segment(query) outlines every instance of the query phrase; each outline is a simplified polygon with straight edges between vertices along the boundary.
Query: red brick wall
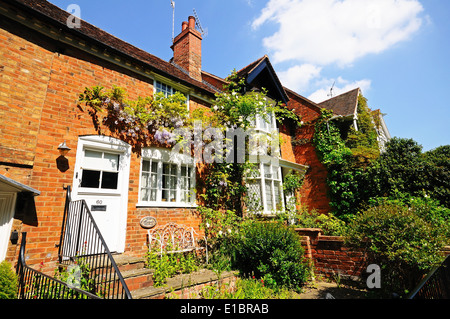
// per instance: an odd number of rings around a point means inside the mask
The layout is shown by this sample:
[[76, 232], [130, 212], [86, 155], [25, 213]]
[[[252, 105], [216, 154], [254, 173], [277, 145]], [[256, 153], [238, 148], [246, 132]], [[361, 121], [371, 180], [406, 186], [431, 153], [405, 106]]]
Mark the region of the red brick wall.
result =
[[335, 236], [323, 236], [321, 230], [316, 228], [297, 228], [296, 231], [302, 238], [302, 243], [305, 250], [305, 256], [313, 262], [315, 273], [322, 275], [327, 278], [335, 279], [338, 275], [343, 279], [359, 280], [367, 267], [366, 256], [363, 251], [345, 246], [343, 237]]
[[[301, 117], [303, 124], [302, 128], [297, 129], [294, 141], [291, 140], [292, 151], [284, 151], [289, 154], [292, 152], [295, 162], [301, 164], [310, 166], [305, 176], [303, 186], [300, 192], [300, 201], [303, 206], [311, 210], [315, 209], [320, 213], [326, 214], [330, 211], [327, 182], [326, 184], [327, 174], [326, 168], [319, 160], [313, 142], [315, 120], [319, 117], [320, 112], [317, 106], [292, 92], [287, 90], [290, 100], [287, 107], [292, 110]], [[283, 146], [286, 148], [289, 146]]]
[[[2, 78], [0, 90], [0, 132], [0, 147], [2, 162], [26, 164], [33, 168], [0, 166], [0, 173], [15, 179], [40, 191], [42, 195], [35, 197], [37, 223], [31, 223], [15, 220], [13, 228], [28, 232], [26, 253], [30, 265], [43, 263], [48, 265], [57, 260], [57, 249], [55, 245], [59, 243], [65, 199], [64, 186], [72, 184], [73, 179], [78, 136], [96, 134], [91, 117], [87, 111], [77, 106], [78, 95], [87, 87], [101, 85], [108, 89], [114, 85], [126, 88], [130, 99], [153, 95], [153, 81], [98, 60], [74, 49], [68, 49], [62, 54], [56, 52], [52, 44], [37, 34], [24, 32], [16, 25], [14, 30], [6, 27], [0, 29], [0, 74]], [[147, 233], [138, 223], [143, 216], [156, 216], [159, 224], [171, 221], [193, 226], [198, 229], [199, 219], [194, 211], [183, 209], [153, 209], [136, 207], [138, 197], [140, 158], [133, 153], [131, 160], [126, 245], [126, 252], [141, 256], [146, 253]], [[64, 141], [72, 149], [67, 155], [69, 170], [60, 173], [56, 165], [56, 160], [59, 156], [57, 146]], [[9, 260], [15, 258], [16, 247], [10, 247]], [[195, 107], [199, 107], [200, 101], [194, 100]]]

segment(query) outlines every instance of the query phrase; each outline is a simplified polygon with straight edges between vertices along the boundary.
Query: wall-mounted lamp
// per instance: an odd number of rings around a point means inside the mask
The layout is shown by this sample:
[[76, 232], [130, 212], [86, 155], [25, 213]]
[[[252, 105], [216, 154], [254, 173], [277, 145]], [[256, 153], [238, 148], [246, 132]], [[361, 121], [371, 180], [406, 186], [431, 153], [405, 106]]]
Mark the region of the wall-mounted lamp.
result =
[[67, 154], [71, 149], [67, 146], [65, 140], [63, 143], [58, 146], [58, 149], [61, 155], [62, 156], [68, 155]]
[[11, 234], [10, 239], [11, 243], [15, 245], [16, 244], [17, 244], [19, 238], [19, 234], [18, 234], [17, 230], [14, 230]]
[[56, 160], [57, 168], [62, 172], [64, 172], [68, 170], [69, 168], [69, 163], [67, 158], [65, 158], [65, 156], [71, 149], [67, 146], [65, 141], [57, 147], [59, 151], [61, 156], [59, 156]]

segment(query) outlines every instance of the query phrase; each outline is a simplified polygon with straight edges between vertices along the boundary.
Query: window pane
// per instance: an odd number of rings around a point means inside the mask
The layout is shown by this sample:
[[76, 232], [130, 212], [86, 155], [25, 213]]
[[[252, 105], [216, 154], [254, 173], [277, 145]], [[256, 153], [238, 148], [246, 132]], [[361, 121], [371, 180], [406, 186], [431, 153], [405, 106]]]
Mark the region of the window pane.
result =
[[171, 165], [171, 175], [175, 175], [176, 177], [177, 173], [177, 165]]
[[88, 158], [101, 159], [102, 157], [102, 152], [95, 151], [89, 150], [85, 150], [85, 157]]
[[88, 170], [83, 170], [82, 172], [82, 176], [81, 187], [92, 188], [99, 188], [100, 178], [100, 171]]
[[168, 164], [163, 164], [163, 174], [168, 174], [166, 175], [170, 174], [170, 165]]
[[162, 200], [164, 201], [168, 201], [169, 199], [169, 190], [167, 189], [163, 189], [162, 192]]
[[259, 180], [254, 180], [256, 181], [251, 181], [247, 182], [248, 196], [247, 203], [248, 207], [251, 211], [256, 212], [260, 211], [262, 207], [262, 198], [261, 185], [261, 181]]
[[141, 178], [141, 184], [142, 188], [148, 188], [150, 185], [149, 173], [143, 172]]
[[82, 166], [86, 168], [95, 169], [99, 169], [97, 170], [103, 169], [102, 161], [103, 153], [101, 152], [93, 151], [89, 150], [85, 150], [85, 155]]
[[169, 179], [168, 175], [164, 175], [162, 176], [163, 188], [168, 189], [170, 184], [168, 183], [170, 183], [170, 179]]
[[281, 210], [282, 209], [282, 205], [281, 190], [280, 183], [278, 182], [274, 182], [274, 188], [275, 202], [275, 206], [277, 210]]
[[149, 199], [149, 190], [145, 188], [141, 188], [141, 200], [144, 201], [148, 201]]
[[271, 211], [274, 209], [273, 204], [272, 193], [272, 189], [271, 182], [266, 182], [265, 185], [266, 206], [266, 210]]
[[278, 180], [279, 178], [279, 167], [272, 167], [273, 176], [273, 180], [274, 179]]
[[170, 179], [170, 189], [176, 189], [177, 183], [177, 179], [173, 176], [171, 176]]
[[157, 176], [156, 174], [152, 174], [151, 177], [151, 182], [150, 186], [151, 188], [155, 188], [156, 190], [157, 186]]
[[150, 161], [148, 161], [144, 160], [143, 163], [142, 171], [149, 172], [150, 170]]
[[119, 160], [120, 156], [118, 154], [104, 153], [104, 160], [103, 162], [106, 167], [103, 169], [108, 170], [118, 171], [119, 165]]
[[118, 173], [116, 172], [103, 172], [102, 180], [102, 184], [101, 188], [106, 189], [117, 189], [118, 183]]
[[152, 162], [152, 173], [157, 173], [158, 167], [158, 162]]
[[268, 165], [264, 164], [264, 174], [265, 178], [272, 178], [271, 169], [270, 165]]
[[150, 201], [156, 201], [156, 189], [152, 189], [150, 192]]

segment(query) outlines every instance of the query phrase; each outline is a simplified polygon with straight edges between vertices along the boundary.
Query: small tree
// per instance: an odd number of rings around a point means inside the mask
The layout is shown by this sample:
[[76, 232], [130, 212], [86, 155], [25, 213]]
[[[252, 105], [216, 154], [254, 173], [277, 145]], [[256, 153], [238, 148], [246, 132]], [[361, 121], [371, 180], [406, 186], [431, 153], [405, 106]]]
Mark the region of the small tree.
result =
[[18, 286], [17, 277], [10, 265], [7, 261], [3, 261], [0, 265], [0, 299], [17, 299], [17, 292]]
[[422, 202], [412, 202], [409, 206], [397, 200], [383, 200], [377, 205], [356, 216], [347, 229], [348, 233], [348, 241], [354, 245], [367, 248], [369, 256], [368, 262], [381, 266], [381, 293], [388, 296], [394, 292], [403, 296], [408, 290], [412, 289], [429, 269], [443, 260], [439, 250], [448, 242], [448, 221], [446, 228], [442, 219], [449, 212], [438, 211], [425, 206]]

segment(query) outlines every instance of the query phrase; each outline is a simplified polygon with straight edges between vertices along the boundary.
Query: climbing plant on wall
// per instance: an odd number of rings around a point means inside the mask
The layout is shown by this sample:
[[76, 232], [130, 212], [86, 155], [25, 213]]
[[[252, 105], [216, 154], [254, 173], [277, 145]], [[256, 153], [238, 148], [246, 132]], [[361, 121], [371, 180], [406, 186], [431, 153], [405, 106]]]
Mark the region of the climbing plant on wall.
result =
[[114, 86], [112, 89], [108, 90], [101, 86], [95, 86], [90, 88], [85, 88], [84, 92], [80, 94], [78, 99], [79, 105], [84, 104], [87, 106], [87, 110], [91, 116], [95, 128], [100, 135], [109, 132], [118, 138], [129, 143], [132, 147], [133, 151], [139, 155], [142, 148], [153, 144], [164, 146], [173, 145], [179, 138], [173, 130], [189, 124], [188, 112], [186, 104], [186, 97], [182, 94], [178, 92], [170, 96], [166, 97], [160, 92], [151, 97], [140, 97], [135, 100], [128, 99], [125, 89]]
[[379, 156], [380, 152], [377, 139], [376, 123], [364, 97], [361, 94], [358, 98], [358, 122], [357, 120], [358, 131], [353, 126], [347, 132], [343, 132], [341, 127], [332, 119], [333, 115], [332, 111], [323, 109], [321, 116], [317, 122], [315, 128], [314, 143], [320, 159], [323, 164], [327, 166], [328, 170], [328, 176], [327, 180], [329, 188], [330, 204], [338, 216], [356, 213], [363, 201], [361, 189], [365, 187], [362, 177], [367, 166]]
[[[161, 92], [149, 97], [140, 97], [134, 100], [129, 99], [124, 88], [116, 87], [108, 90], [101, 86], [87, 87], [79, 96], [78, 102], [81, 109], [84, 104], [92, 118], [94, 126], [99, 134], [110, 134], [130, 144], [134, 152], [139, 156], [142, 148], [151, 146], [172, 147], [176, 145], [185, 145], [193, 154], [198, 148], [203, 155], [208, 143], [217, 141], [217, 137], [211, 135], [211, 128], [222, 134], [224, 148], [226, 148], [226, 131], [230, 129], [240, 129], [245, 131], [253, 128], [257, 119], [263, 119], [269, 122], [269, 117], [272, 113], [278, 121], [289, 117], [299, 126], [301, 122], [299, 117], [284, 106], [268, 98], [266, 90], [259, 92], [245, 89], [245, 79], [239, 77], [235, 70], [227, 79], [228, 84], [221, 93], [217, 93], [211, 108], [198, 108], [190, 113], [186, 105], [186, 97], [178, 92], [166, 97]], [[204, 188], [201, 198], [204, 205], [216, 209], [223, 209], [235, 211], [240, 211], [242, 207], [241, 199], [245, 196], [246, 190], [244, 178], [247, 170], [251, 168], [247, 157], [238, 163], [232, 161], [218, 160], [218, 153], [213, 153], [212, 157], [213, 161], [204, 163], [203, 172], [204, 178], [197, 183]], [[279, 143], [278, 134], [272, 134], [270, 137], [274, 146]], [[192, 138], [197, 133], [200, 137], [199, 141]], [[269, 147], [267, 151], [271, 154], [275, 151]], [[188, 132], [187, 138], [179, 132]], [[226, 149], [224, 153], [225, 157], [230, 150]], [[247, 144], [244, 149], [249, 149]]]

